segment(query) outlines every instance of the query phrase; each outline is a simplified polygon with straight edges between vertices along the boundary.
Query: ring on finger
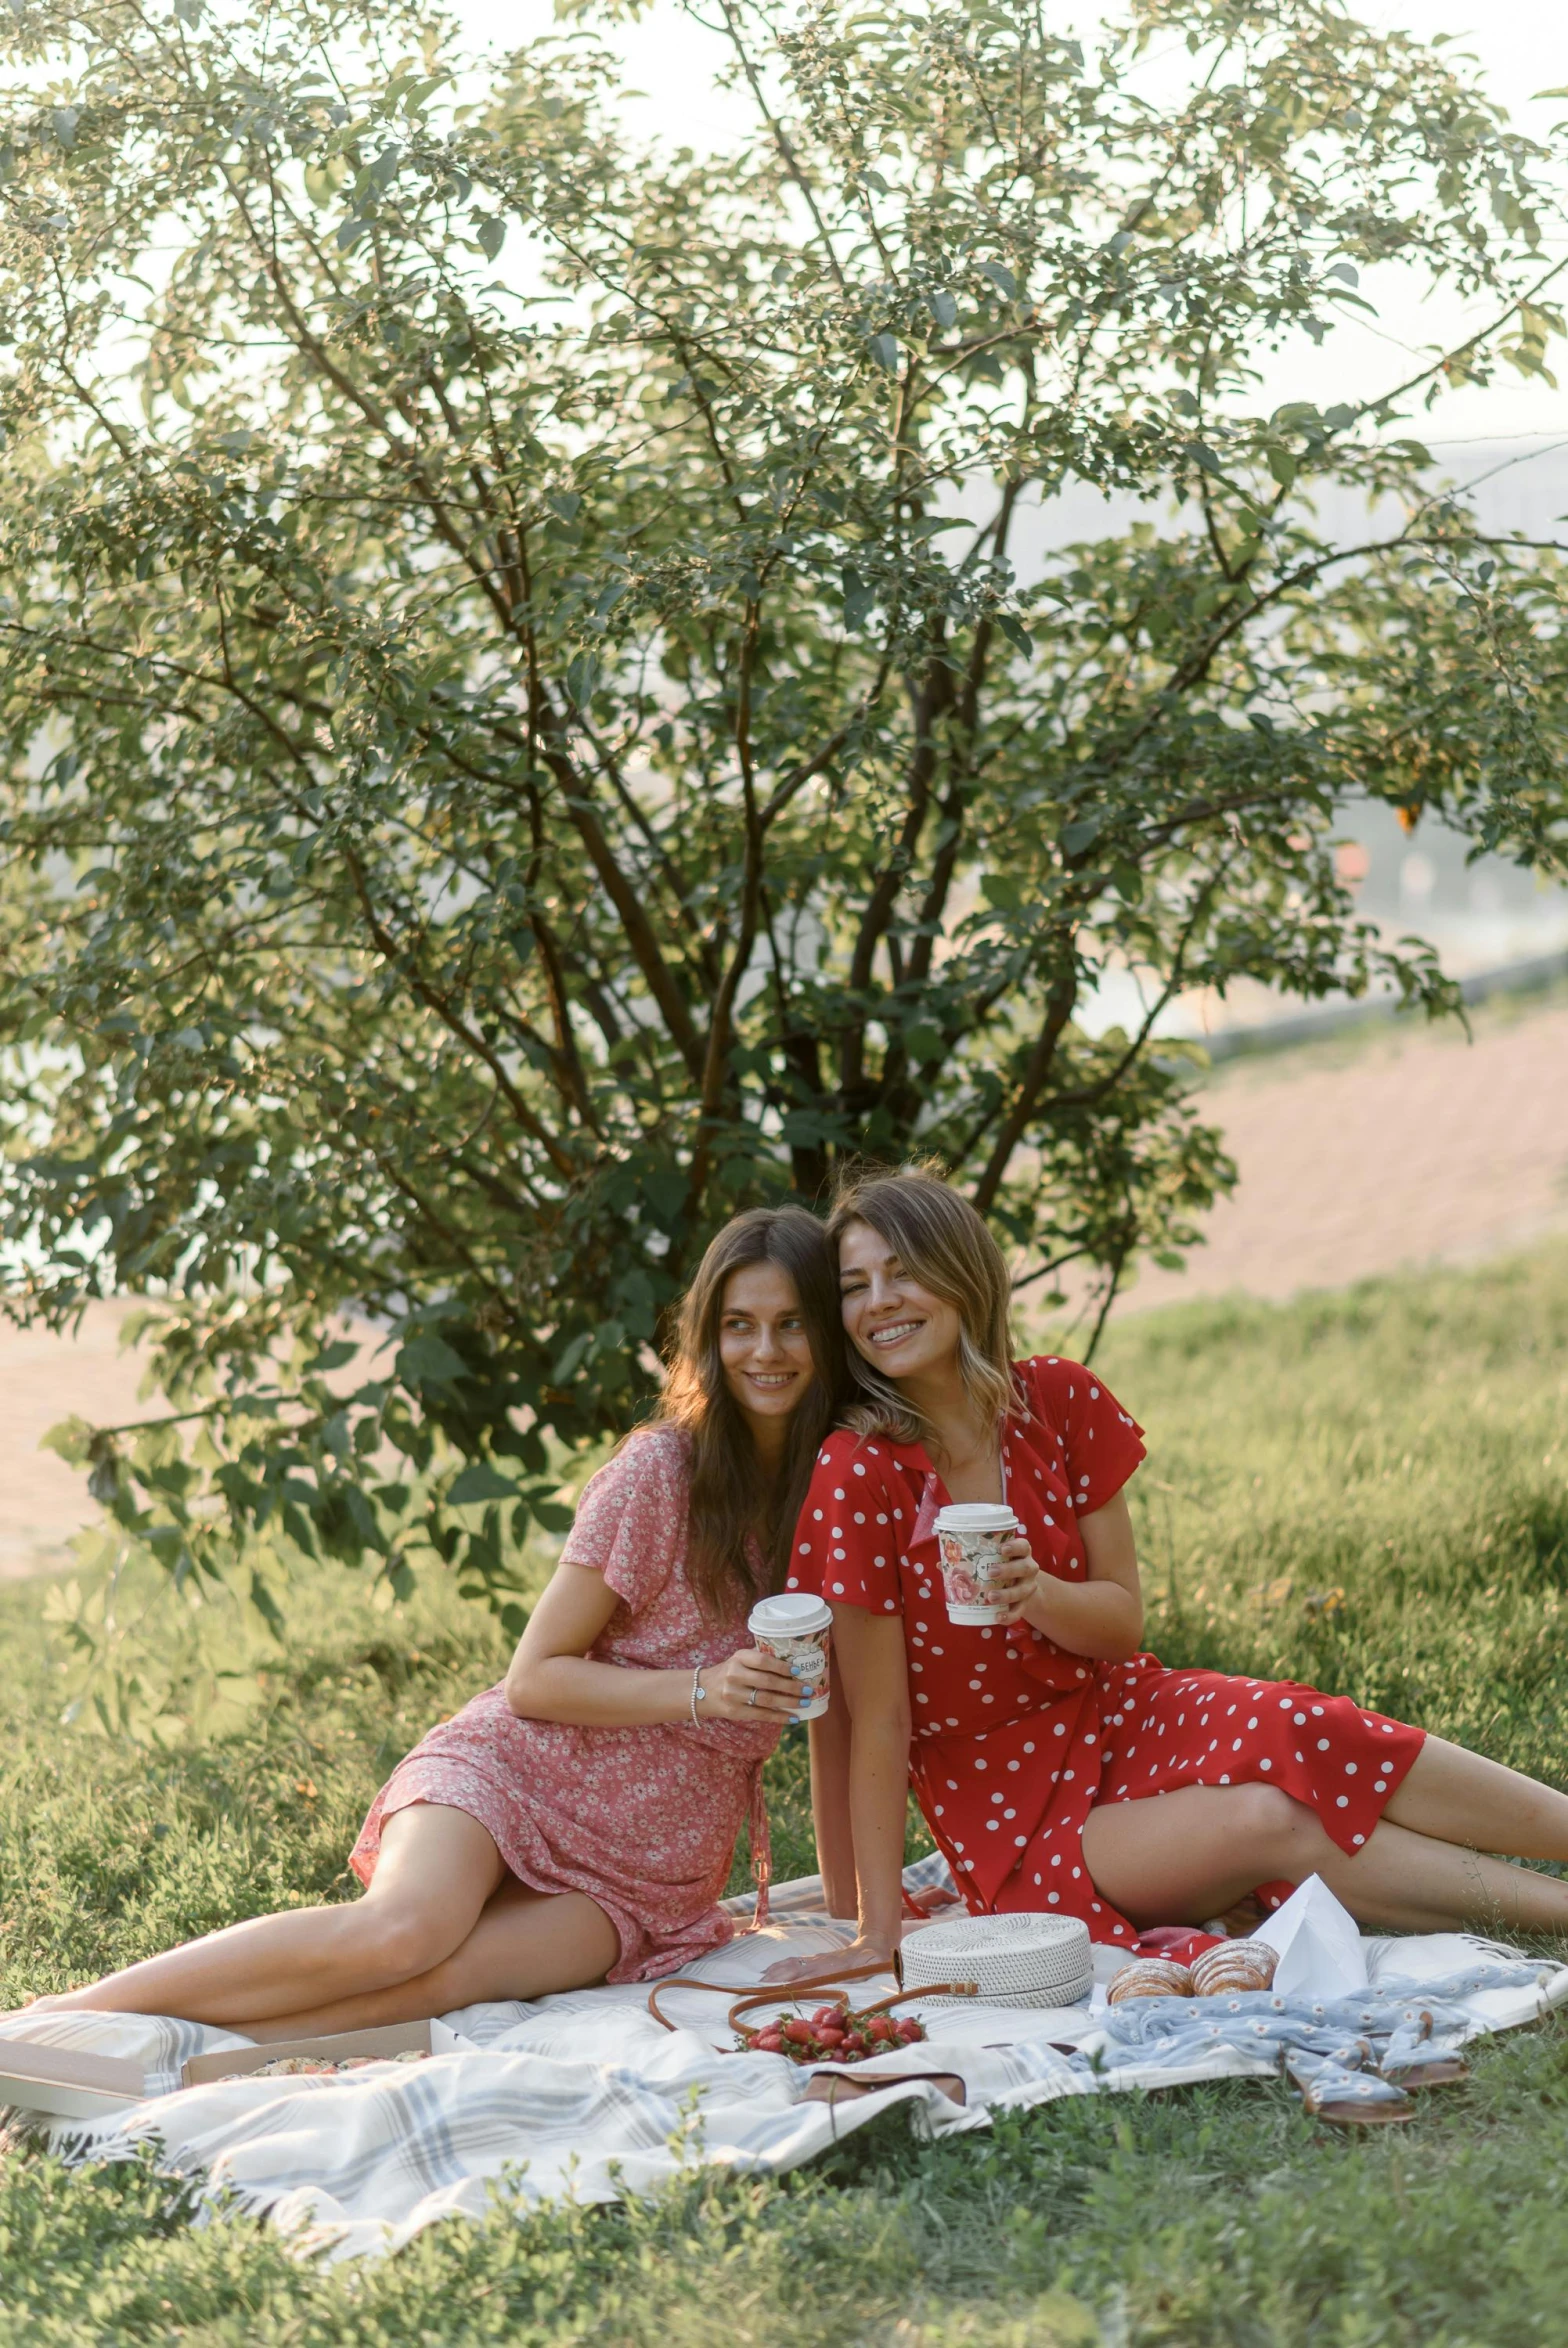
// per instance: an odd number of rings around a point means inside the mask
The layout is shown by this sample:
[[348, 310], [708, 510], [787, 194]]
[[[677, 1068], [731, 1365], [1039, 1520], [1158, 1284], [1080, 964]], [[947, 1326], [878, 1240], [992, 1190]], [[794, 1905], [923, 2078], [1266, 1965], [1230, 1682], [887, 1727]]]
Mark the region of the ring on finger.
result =
[[759, 1691], [755, 1686], [748, 1692], [747, 1701], [748, 1706], [753, 1708], [757, 1705]]

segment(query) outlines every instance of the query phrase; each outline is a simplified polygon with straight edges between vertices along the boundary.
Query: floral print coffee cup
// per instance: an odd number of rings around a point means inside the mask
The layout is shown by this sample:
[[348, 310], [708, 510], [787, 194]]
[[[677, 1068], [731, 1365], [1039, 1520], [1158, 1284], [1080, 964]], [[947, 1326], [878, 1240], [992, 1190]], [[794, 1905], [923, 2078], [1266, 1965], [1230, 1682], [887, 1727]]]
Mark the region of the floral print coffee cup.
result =
[[935, 1522], [949, 1620], [955, 1624], [992, 1625], [999, 1620], [1006, 1601], [991, 1592], [992, 1577], [1001, 1569], [1001, 1544], [1019, 1528], [1013, 1510], [1004, 1504], [949, 1504], [938, 1511]]
[[760, 1600], [748, 1617], [748, 1629], [757, 1646], [785, 1663], [802, 1686], [802, 1703], [794, 1718], [805, 1721], [825, 1714], [829, 1706], [829, 1654], [832, 1616], [828, 1604], [811, 1594], [785, 1592]]

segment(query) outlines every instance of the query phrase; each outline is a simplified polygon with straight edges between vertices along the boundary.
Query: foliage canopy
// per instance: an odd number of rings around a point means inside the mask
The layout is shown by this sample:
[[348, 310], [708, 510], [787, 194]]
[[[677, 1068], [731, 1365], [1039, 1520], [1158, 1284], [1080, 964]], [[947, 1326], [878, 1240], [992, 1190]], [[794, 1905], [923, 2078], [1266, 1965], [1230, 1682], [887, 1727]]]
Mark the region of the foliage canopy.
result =
[[[12, 1310], [62, 1320], [98, 1288], [155, 1297], [154, 1375], [181, 1420], [141, 1436], [70, 1434], [122, 1525], [180, 1571], [218, 1571], [234, 1529], [402, 1572], [407, 1542], [430, 1539], [476, 1590], [506, 1592], [509, 1544], [551, 1513], [552, 1452], [626, 1423], [669, 1302], [715, 1218], [792, 1186], [815, 1197], [846, 1154], [938, 1153], [1039, 1274], [1076, 1260], [1109, 1288], [1140, 1251], [1179, 1251], [1230, 1169], [1189, 1100], [1193, 1056], [1155, 1034], [1175, 991], [1257, 978], [1307, 997], [1383, 979], [1432, 1012], [1451, 996], [1426, 947], [1377, 940], [1334, 875], [1333, 811], [1355, 792], [1448, 818], [1480, 845], [1565, 869], [1560, 573], [1553, 550], [1486, 541], [1407, 428], [1418, 401], [1502, 364], [1542, 371], [1551, 334], [1553, 171], [1441, 51], [1367, 30], [1321, 0], [1136, 0], [1089, 57], [1025, 0], [812, 1], [795, 17], [719, 0], [754, 135], [718, 158], [638, 143], [616, 103], [614, 57], [583, 18], [481, 71], [434, 10], [401, 0], [29, 1], [9, 17], [1, 154], [0, 813], [7, 851], [0, 928]], [[1480, 328], [1368, 404], [1257, 410], [1257, 371], [1401, 273], [1467, 304]], [[1143, 499], [1147, 520], [1041, 555], [1039, 515], [1073, 481]], [[391, 1324], [385, 1374], [343, 1396], [335, 1318], [352, 1309]], [[1097, 1032], [1093, 987], [1117, 963], [1146, 977], [1142, 1022]], [[1365, 529], [1336, 540], [1313, 500], [1365, 491]]]

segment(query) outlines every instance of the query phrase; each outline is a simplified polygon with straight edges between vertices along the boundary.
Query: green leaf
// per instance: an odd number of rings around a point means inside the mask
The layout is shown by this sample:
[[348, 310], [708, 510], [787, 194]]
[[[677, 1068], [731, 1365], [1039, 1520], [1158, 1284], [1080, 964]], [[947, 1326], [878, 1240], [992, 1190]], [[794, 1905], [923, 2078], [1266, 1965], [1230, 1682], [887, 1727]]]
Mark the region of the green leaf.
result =
[[467, 1374], [463, 1360], [442, 1338], [429, 1333], [423, 1333], [402, 1344], [396, 1357], [397, 1374], [405, 1385], [417, 1390], [425, 1386], [449, 1386]]
[[876, 592], [855, 565], [845, 565], [841, 574], [845, 625], [852, 632], [857, 632], [864, 624], [876, 602]]
[[986, 902], [998, 911], [1018, 911], [1023, 904], [1023, 884], [1016, 874], [1004, 872], [986, 872], [981, 879], [981, 890]]
[[250, 1577], [249, 1594], [251, 1602], [263, 1619], [274, 1636], [281, 1639], [286, 1635], [286, 1619], [261, 1574], [253, 1571]]
[[462, 1470], [445, 1495], [447, 1506], [462, 1507], [514, 1500], [516, 1496], [516, 1486], [487, 1461], [473, 1461]]
[[927, 307], [935, 323], [944, 331], [951, 330], [958, 320], [958, 305], [952, 294], [943, 288], [928, 293], [926, 297]]
[[651, 1209], [658, 1229], [667, 1230], [677, 1222], [687, 1202], [690, 1187], [688, 1177], [677, 1169], [656, 1169], [643, 1173], [639, 1186]]
[[593, 1340], [593, 1332], [582, 1332], [570, 1340], [555, 1359], [550, 1371], [551, 1384], [563, 1388], [574, 1378], [589, 1353]]
[[897, 373], [900, 363], [900, 352], [897, 340], [891, 333], [884, 331], [870, 336], [868, 346], [873, 357], [881, 368], [887, 372]]
[[492, 261], [496, 259], [504, 243], [506, 235], [506, 224], [502, 219], [492, 216], [481, 220], [477, 227], [477, 240], [486, 257]]
[[69, 1464], [75, 1466], [83, 1464], [89, 1459], [95, 1431], [88, 1421], [74, 1414], [49, 1428], [39, 1441], [39, 1448], [53, 1451]]

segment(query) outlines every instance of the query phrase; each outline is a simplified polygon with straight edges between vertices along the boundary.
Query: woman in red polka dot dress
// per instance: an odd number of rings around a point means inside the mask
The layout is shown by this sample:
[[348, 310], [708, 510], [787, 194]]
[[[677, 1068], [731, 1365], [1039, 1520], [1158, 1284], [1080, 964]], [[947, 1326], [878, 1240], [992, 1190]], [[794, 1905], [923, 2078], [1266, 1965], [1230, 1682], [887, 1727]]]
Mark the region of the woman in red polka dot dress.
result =
[[[1568, 1798], [1494, 1763], [1310, 1687], [1165, 1668], [1141, 1650], [1142, 1608], [1125, 1484], [1144, 1455], [1140, 1430], [1096, 1375], [1059, 1356], [1013, 1362], [1008, 1336], [1009, 1278], [999, 1250], [976, 1211], [936, 1177], [909, 1172], [864, 1180], [840, 1202], [832, 1221], [857, 1405], [822, 1449], [797, 1530], [789, 1584], [829, 1599], [843, 1703], [813, 1727], [814, 1802], [826, 1888], [834, 1913], [859, 1912], [858, 1954], [886, 1956], [899, 1939], [905, 1798], [909, 1782], [973, 1912], [1048, 1909], [1083, 1917], [1096, 1940], [1129, 1945], [1146, 1926], [1209, 1919], [1255, 1891], [1272, 1905], [1313, 1871], [1368, 1925], [1428, 1931], [1501, 1918], [1520, 1928], [1568, 1930], [1568, 1884], [1478, 1853], [1568, 1860]], [[953, 1624], [947, 1615], [933, 1520], [946, 1503], [1006, 1500], [1021, 1530], [1008, 1545], [1007, 1610], [995, 1627]]]

